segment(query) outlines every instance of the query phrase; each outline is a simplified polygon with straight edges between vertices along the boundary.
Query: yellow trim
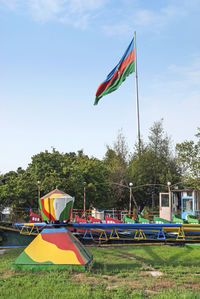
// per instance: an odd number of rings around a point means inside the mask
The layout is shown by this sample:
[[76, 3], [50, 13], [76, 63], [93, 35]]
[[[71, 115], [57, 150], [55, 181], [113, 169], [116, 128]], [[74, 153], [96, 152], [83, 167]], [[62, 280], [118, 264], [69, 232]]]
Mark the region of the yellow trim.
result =
[[[55, 213], [53, 205], [53, 203], [55, 196], [53, 197], [49, 197], [44, 199], [44, 208], [47, 212], [48, 213], [55, 219]], [[62, 196], [59, 196], [56, 198], [60, 197]]]
[[58, 198], [62, 197], [67, 196], [67, 194], [56, 193], [52, 194], [52, 195], [47, 198], [49, 198], [53, 199], [54, 198]]
[[176, 240], [181, 241], [185, 241], [185, 236], [184, 229], [181, 227], [180, 226]]
[[[99, 237], [99, 241], [100, 240], [108, 241], [107, 235], [105, 231], [102, 231]], [[106, 237], [101, 237], [104, 235]]]
[[[120, 239], [120, 237], [119, 237], [117, 229], [115, 229], [111, 231], [111, 234], [110, 234], [110, 239], [116, 240], [115, 239]], [[115, 234], [114, 233], [115, 233]], [[114, 234], [114, 235], [113, 234]]]
[[140, 229], [138, 230], [136, 230], [134, 237], [134, 239], [139, 240], [146, 239], [146, 236], [144, 232]]
[[36, 226], [32, 223], [25, 223], [22, 227], [20, 231], [20, 234], [29, 235], [38, 235], [39, 233], [38, 227]]

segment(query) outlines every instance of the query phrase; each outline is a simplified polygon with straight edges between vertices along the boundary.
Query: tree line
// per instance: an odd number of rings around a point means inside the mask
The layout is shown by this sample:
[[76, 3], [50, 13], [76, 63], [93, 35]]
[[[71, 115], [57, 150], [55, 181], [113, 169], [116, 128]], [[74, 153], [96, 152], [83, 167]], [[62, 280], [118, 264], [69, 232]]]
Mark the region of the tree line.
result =
[[129, 183], [133, 182], [133, 194], [138, 206], [141, 210], [146, 206], [154, 208], [158, 205], [158, 195], [160, 191], [167, 191], [167, 182], [171, 182], [173, 185], [178, 184], [179, 188], [189, 187], [194, 188], [200, 188], [200, 182], [199, 178], [200, 170], [200, 129], [196, 135], [197, 141], [185, 141], [179, 144], [173, 150], [172, 142], [163, 129], [163, 121], [161, 120], [154, 123], [149, 130], [148, 141], [145, 143], [141, 138], [140, 149], [136, 144], [132, 152], [129, 151], [123, 132], [119, 131], [117, 139], [112, 146], [107, 146], [106, 152], [103, 159], [98, 159], [94, 157], [89, 157], [81, 150], [77, 152], [61, 153], [53, 147], [52, 153], [46, 150], [33, 156], [30, 163], [26, 169], [19, 168], [15, 171], [11, 171], [0, 175], [0, 207], [10, 206], [17, 208], [38, 208], [38, 180], [40, 183], [40, 195], [42, 196], [54, 189], [57, 188], [75, 197], [75, 208], [79, 209], [83, 208], [83, 188], [86, 187], [86, 208], [89, 209], [93, 207], [100, 209], [127, 209], [129, 200]]

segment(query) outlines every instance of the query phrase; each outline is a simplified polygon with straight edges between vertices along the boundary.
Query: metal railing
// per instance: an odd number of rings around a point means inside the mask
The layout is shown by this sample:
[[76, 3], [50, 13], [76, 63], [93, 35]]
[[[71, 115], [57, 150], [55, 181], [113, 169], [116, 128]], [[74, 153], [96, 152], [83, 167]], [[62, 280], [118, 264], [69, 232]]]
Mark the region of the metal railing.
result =
[[[75, 216], [77, 215], [81, 218], [88, 218], [89, 214], [90, 215], [95, 218], [97, 218], [101, 220], [105, 220], [105, 216], [109, 217], [122, 221], [124, 217], [124, 216], [129, 214], [129, 211], [127, 210], [119, 210], [115, 209], [103, 210], [94, 210], [96, 209], [90, 210], [86, 210], [84, 216], [84, 210], [82, 209], [73, 209], [72, 219], [70, 220], [74, 221], [75, 220]], [[136, 219], [137, 214], [136, 211], [132, 211], [130, 218]]]

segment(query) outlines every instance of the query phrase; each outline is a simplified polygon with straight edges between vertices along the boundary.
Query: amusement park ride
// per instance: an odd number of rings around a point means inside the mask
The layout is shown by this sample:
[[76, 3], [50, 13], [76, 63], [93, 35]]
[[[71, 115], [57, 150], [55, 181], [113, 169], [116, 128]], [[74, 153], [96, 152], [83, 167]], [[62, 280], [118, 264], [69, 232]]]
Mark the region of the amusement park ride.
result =
[[[90, 242], [93, 241], [99, 244], [106, 242], [110, 243], [115, 242], [153, 242], [191, 242], [200, 242], [200, 220], [196, 217], [200, 206], [200, 197], [198, 192], [194, 190], [173, 190], [167, 193], [160, 193], [160, 217], [154, 217], [154, 223], [138, 215], [138, 223], [133, 219], [125, 215], [123, 223], [117, 219], [105, 216], [103, 221], [90, 216], [87, 220], [76, 215], [75, 222], [70, 222], [74, 203], [74, 198], [59, 190], [56, 189], [39, 199], [39, 203], [42, 222], [38, 222], [15, 224], [15, 226], [21, 234], [35, 236], [32, 241], [19, 256], [12, 265], [12, 269], [44, 270], [57, 268], [61, 269], [67, 267], [85, 270], [92, 261], [92, 256], [77, 237]], [[32, 221], [39, 217], [32, 213]], [[176, 214], [178, 210], [183, 218], [179, 218]]]
[[74, 235], [66, 228], [71, 216], [73, 208], [74, 198], [63, 192], [57, 189], [56, 189], [39, 199], [39, 203], [42, 220], [47, 222], [39, 223], [30, 223], [22, 225], [22, 233], [24, 226], [27, 230], [30, 229], [29, 234], [38, 234], [34, 240], [29, 244], [12, 265], [12, 269], [31, 270], [48, 270], [57, 268], [62, 269], [68, 267], [75, 268], [81, 270], [85, 270], [92, 260], [92, 256]]

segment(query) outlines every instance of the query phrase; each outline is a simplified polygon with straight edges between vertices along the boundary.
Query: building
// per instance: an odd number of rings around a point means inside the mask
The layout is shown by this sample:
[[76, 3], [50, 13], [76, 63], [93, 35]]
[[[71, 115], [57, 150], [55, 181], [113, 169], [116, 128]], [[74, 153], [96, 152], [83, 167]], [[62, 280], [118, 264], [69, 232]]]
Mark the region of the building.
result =
[[187, 219], [187, 215], [192, 215], [198, 217], [200, 216], [200, 190], [184, 189], [180, 190], [176, 189], [175, 190], [171, 190], [170, 189], [168, 193], [160, 193], [159, 208], [159, 214], [160, 218], [166, 219], [167, 220], [172, 221], [172, 215], [178, 215], [183, 219]]

